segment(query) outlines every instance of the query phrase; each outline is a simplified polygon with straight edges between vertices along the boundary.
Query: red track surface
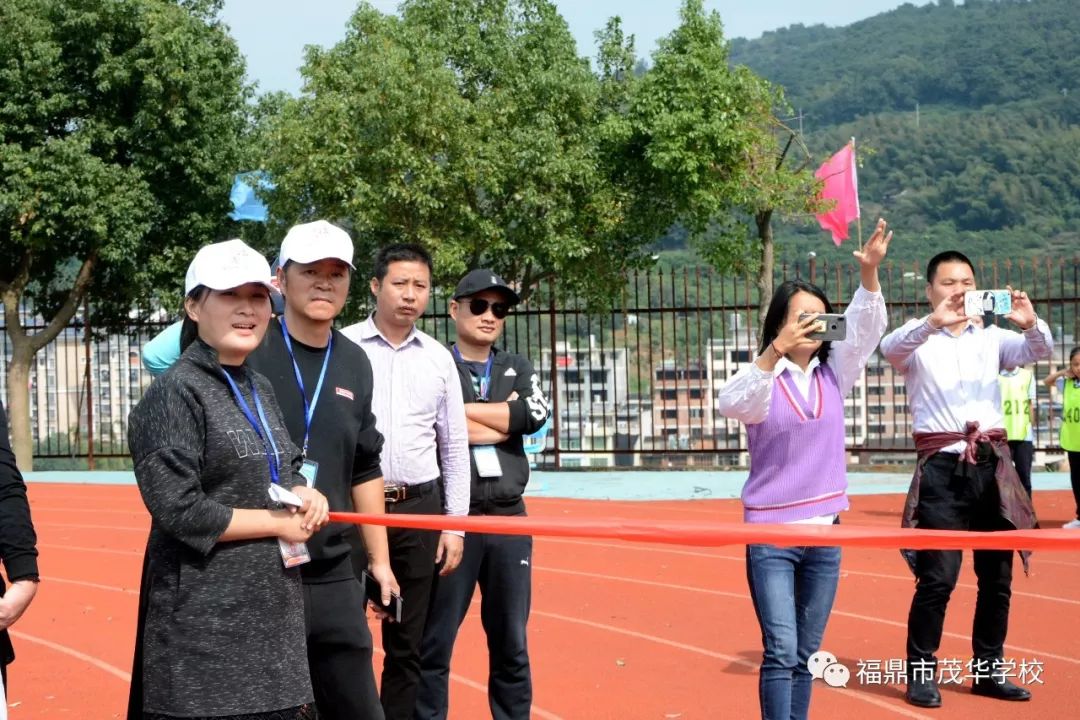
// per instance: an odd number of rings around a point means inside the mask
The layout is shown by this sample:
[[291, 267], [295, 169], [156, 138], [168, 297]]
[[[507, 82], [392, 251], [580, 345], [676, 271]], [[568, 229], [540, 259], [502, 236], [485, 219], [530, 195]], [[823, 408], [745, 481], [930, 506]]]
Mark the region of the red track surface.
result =
[[[760, 637], [746, 588], [742, 546], [714, 549], [537, 538], [533, 557], [534, 593], [529, 636], [535, 688], [535, 718], [749, 718], [757, 716], [756, 670], [760, 655]], [[136, 611], [139, 571], [149, 521], [134, 487], [33, 485], [29, 493], [39, 537], [43, 581], [34, 605], [14, 629], [18, 660], [9, 668], [11, 719], [66, 718], [101, 720], [124, 716]], [[944, 686], [942, 710], [921, 710], [903, 704], [901, 685], [860, 684], [855, 675], [859, 660], [886, 662], [903, 656], [906, 615], [914, 583], [898, 554], [891, 551], [845, 550], [839, 593], [823, 645], [852, 670], [848, 689], [834, 689], [817, 682], [810, 715], [815, 718], [941, 718], [978, 720], [1075, 717], [1076, 688], [1080, 681], [1080, 552], [1036, 554], [1029, 579], [1017, 567], [1007, 656], [1043, 662], [1042, 684], [1032, 684], [1033, 702], [1013, 704], [971, 696], [966, 687]], [[611, 516], [678, 523], [680, 519], [740, 518], [735, 501], [629, 503], [531, 499], [530, 512], [536, 516], [593, 518]], [[451, 718], [470, 719], [486, 717], [486, 657], [483, 634], [475, 607], [462, 630], [453, 664]], [[968, 557], [947, 618], [941, 657], [967, 661], [975, 588]], [[902, 502], [899, 496], [859, 496], [844, 519], [849, 524], [895, 525]], [[1036, 507], [1046, 527], [1058, 526], [1071, 517], [1072, 494], [1061, 492], [1037, 492]]]

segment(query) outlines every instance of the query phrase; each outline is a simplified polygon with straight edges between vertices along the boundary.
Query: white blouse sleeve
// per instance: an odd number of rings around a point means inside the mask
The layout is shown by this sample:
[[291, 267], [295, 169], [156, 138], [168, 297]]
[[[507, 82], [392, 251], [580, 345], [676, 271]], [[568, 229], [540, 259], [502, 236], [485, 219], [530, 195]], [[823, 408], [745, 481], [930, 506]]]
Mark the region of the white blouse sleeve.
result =
[[845, 311], [848, 327], [846, 341], [834, 342], [831, 346], [828, 363], [836, 376], [841, 396], [846, 397], [860, 377], [869, 359], [879, 344], [887, 326], [887, 316], [884, 298], [880, 292], [871, 292], [860, 286]]
[[774, 379], [773, 373], [762, 370], [753, 362], [735, 374], [720, 390], [717, 397], [717, 410], [723, 415], [740, 421], [746, 424], [756, 424], [765, 420], [768, 416]]

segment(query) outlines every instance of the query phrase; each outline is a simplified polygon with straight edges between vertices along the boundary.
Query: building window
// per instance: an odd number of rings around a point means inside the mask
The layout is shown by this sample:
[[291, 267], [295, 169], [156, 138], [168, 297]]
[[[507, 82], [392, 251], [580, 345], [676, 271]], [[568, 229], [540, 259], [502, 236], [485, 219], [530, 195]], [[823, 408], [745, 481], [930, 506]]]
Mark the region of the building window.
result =
[[689, 391], [689, 399], [701, 399], [703, 396], [703, 390], [700, 388], [691, 388]]
[[590, 381], [594, 384], [605, 384], [607, 381], [607, 372], [603, 370], [590, 370]]
[[582, 384], [582, 379], [581, 372], [577, 370], [567, 370], [564, 377], [567, 384]]
[[678, 395], [677, 389], [660, 389], [660, 395], [662, 400], [676, 400]]
[[662, 410], [662, 417], [666, 419], [673, 419], [677, 418], [678, 414], [678, 409], [669, 409]]

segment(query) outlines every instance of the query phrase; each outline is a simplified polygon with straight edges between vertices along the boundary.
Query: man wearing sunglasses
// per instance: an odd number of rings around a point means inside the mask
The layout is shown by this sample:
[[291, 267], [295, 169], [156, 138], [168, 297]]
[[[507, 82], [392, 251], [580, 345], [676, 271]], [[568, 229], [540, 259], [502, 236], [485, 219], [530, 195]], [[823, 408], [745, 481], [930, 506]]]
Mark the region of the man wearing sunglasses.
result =
[[[491, 270], [473, 270], [459, 282], [449, 309], [455, 322], [457, 339], [451, 350], [457, 364], [465, 404], [471, 459], [470, 515], [523, 516], [526, 510], [522, 495], [531, 473], [523, 446], [523, 436], [537, 432], [549, 417], [548, 401], [541, 391], [539, 377], [527, 358], [495, 348], [510, 309], [519, 302], [519, 295]], [[526, 635], [531, 595], [531, 537], [472, 533], [466, 534], [462, 563], [454, 574], [437, 577], [421, 648], [421, 681], [413, 720], [446, 719], [448, 712], [449, 665], [455, 639], [478, 583], [483, 597], [481, 615], [490, 653], [488, 689], [490, 710], [495, 720], [526, 719], [530, 716], [532, 689]]]

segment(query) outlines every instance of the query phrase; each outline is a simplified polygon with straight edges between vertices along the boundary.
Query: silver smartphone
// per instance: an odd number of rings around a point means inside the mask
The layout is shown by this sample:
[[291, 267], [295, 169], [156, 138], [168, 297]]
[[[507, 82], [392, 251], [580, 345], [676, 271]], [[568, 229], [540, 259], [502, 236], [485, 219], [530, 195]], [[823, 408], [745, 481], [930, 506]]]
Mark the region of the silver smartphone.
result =
[[[818, 315], [816, 319], [817, 328], [808, 336], [810, 339], [824, 341], [845, 341], [847, 336], [846, 316], [842, 314], [830, 314], [824, 313]], [[810, 313], [802, 313], [799, 317], [800, 322], [810, 317]]]
[[1004, 315], [1011, 312], [1011, 293], [1007, 290], [977, 290], [965, 292], [964, 301], [965, 315], [969, 317], [981, 317], [985, 315]]

